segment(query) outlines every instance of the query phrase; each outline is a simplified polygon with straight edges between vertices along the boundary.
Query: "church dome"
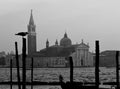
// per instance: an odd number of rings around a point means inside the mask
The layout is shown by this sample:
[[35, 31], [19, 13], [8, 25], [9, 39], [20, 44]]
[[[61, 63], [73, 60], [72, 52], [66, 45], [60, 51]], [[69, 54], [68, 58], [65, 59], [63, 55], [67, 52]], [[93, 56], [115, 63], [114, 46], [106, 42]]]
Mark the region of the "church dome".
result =
[[70, 39], [68, 38], [66, 33], [65, 32], [64, 36], [60, 41], [60, 46], [62, 46], [66, 47], [71, 45], [72, 43]]

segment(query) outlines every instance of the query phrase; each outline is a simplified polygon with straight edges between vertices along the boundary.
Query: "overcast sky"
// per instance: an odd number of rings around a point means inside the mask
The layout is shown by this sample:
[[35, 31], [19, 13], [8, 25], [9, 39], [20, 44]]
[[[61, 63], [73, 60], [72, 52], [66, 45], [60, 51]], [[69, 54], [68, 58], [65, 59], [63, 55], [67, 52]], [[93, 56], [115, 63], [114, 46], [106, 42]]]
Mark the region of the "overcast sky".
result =
[[15, 33], [23, 31], [27, 31], [27, 26], [29, 21], [30, 15], [30, 10], [33, 9], [33, 13], [34, 21], [36, 25], [37, 39], [37, 50], [39, 50], [45, 47], [45, 44], [47, 37], [51, 45], [54, 45], [57, 38], [59, 42], [60, 40], [63, 36], [65, 32], [66, 31], [73, 44], [80, 43], [83, 38], [85, 43], [89, 43], [91, 52], [92, 51], [94, 51], [95, 41], [95, 40], [99, 40], [100, 42], [100, 49], [101, 51], [106, 50], [120, 50], [120, 0], [0, 0], [0, 51], [4, 51], [8, 52], [13, 51], [15, 50], [14, 43], [16, 41], [18, 41], [19, 48], [19, 52], [21, 52], [21, 38], [14, 35]]

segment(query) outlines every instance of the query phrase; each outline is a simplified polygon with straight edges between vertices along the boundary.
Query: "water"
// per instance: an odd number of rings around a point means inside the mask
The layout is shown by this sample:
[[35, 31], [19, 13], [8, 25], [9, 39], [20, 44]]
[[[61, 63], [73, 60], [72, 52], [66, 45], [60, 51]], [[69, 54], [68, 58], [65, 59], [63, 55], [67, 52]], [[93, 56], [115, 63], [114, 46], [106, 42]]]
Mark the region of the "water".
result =
[[[57, 81], [58, 83], [59, 79], [59, 75], [62, 75], [63, 77], [65, 82], [68, 81], [69, 81], [69, 72], [70, 72], [69, 68], [34, 68], [34, 81], [44, 81], [48, 82]], [[94, 82], [95, 80], [94, 70], [96, 69], [93, 68], [75, 68], [74, 71], [74, 81], [83, 82], [83, 81], [86, 82], [86, 81], [89, 82]], [[109, 68], [101, 67], [100, 70], [100, 82], [115, 82], [116, 80], [116, 72], [115, 68]], [[6, 81], [10, 80], [10, 76], [9, 78], [10, 75], [9, 68], [1, 68], [0, 71], [0, 82], [2, 81]], [[39, 86], [39, 89], [62, 89], [58, 86]], [[13, 70], [13, 81], [17, 81], [17, 71], [15, 67]], [[26, 75], [26, 80], [29, 81], [31, 80], [31, 71], [29, 70], [28, 69]], [[0, 85], [0, 89], [10, 89], [9, 86], [6, 86], [2, 85], [1, 87]], [[34, 89], [38, 89], [38, 86], [34, 86]], [[17, 85], [16, 87], [15, 85], [13, 89], [17, 89]], [[22, 75], [22, 70], [20, 70], [20, 74]], [[29, 87], [31, 86], [27, 86]], [[31, 88], [27, 88], [29, 89]]]

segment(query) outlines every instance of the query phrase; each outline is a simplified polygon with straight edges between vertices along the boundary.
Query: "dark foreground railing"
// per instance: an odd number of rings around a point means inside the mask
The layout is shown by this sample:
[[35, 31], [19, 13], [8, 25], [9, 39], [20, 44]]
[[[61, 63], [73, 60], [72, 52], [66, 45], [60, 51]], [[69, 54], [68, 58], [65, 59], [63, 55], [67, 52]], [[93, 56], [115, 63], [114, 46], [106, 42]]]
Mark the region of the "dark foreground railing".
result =
[[[44, 82], [35, 81], [31, 82], [27, 82], [24, 84], [29, 85], [50, 85], [51, 86], [56, 85], [60, 85], [60, 82]], [[19, 82], [19, 83], [15, 81], [14, 83], [14, 81], [10, 82], [11, 81], [8, 81], [4, 82], [0, 82], [0, 85], [10, 85], [12, 82], [12, 85], [18, 85], [18, 84], [22, 85], [23, 83], [24, 82]], [[81, 85], [95, 85], [97, 83], [93, 82], [73, 82], [73, 84], [78, 85], [76, 84]], [[115, 82], [106, 82], [102, 83], [104, 85], [117, 85], [117, 83]], [[101, 83], [100, 82], [99, 86], [101, 84]], [[65, 82], [68, 83], [70, 82]]]

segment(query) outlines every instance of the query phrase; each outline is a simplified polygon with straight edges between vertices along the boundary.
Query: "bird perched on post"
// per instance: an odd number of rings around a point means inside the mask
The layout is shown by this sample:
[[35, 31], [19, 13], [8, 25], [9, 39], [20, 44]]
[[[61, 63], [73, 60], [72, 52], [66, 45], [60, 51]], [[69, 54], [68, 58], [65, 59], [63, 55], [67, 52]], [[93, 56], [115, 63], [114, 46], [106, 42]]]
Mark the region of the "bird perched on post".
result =
[[25, 36], [29, 33], [27, 32], [20, 32], [16, 34], [14, 35], [16, 35], [24, 37]]

